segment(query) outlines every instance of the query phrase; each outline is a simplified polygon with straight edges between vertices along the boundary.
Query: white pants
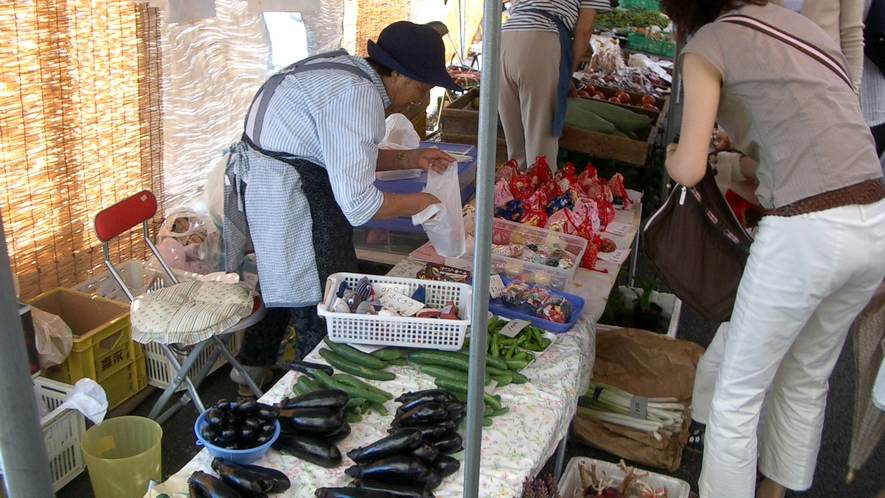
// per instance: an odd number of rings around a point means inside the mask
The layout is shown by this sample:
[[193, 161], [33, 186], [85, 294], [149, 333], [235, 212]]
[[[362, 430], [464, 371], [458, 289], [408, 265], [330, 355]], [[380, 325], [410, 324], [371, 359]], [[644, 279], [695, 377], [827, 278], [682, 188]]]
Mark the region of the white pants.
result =
[[[757, 460], [761, 473], [790, 489], [803, 490], [811, 486], [819, 446], [830, 374], [838, 358], [849, 327], [885, 275], [885, 200], [865, 206], [847, 206], [794, 217], [766, 217], [761, 221], [739, 288], [728, 334], [723, 336], [722, 359], [714, 387], [705, 439], [703, 467], [699, 481], [701, 498], [753, 498]], [[757, 441], [757, 428], [765, 391], [770, 390], [766, 421]]]

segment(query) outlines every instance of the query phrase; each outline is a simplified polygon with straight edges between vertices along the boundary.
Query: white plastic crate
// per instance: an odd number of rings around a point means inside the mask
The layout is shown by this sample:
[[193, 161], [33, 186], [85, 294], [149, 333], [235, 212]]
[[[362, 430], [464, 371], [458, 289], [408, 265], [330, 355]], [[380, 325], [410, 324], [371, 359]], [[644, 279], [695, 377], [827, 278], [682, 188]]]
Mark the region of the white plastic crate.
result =
[[75, 410], [59, 410], [58, 408], [73, 392], [73, 386], [41, 377], [35, 377], [34, 382], [34, 388], [37, 395], [47, 407], [49, 413], [41, 418], [41, 423], [54, 491], [56, 492], [80, 474], [86, 466], [80, 445], [80, 440], [85, 431], [85, 418], [81, 413]]
[[376, 315], [334, 312], [333, 306], [340, 283], [345, 282], [353, 289], [364, 275], [349, 273], [335, 273], [327, 279], [324, 301], [317, 305], [318, 314], [326, 319], [329, 340], [336, 342], [426, 348], [444, 350], [459, 350], [462, 346], [471, 317], [472, 288], [469, 284], [371, 275], [365, 275], [378, 293], [380, 287], [391, 287], [400, 290], [402, 295], [411, 296], [418, 287], [426, 288], [425, 303], [428, 307], [441, 308], [449, 301], [453, 301], [458, 308], [459, 320]]
[[[162, 268], [155, 267], [144, 261], [127, 261], [120, 264], [115, 265], [123, 280], [135, 297], [141, 295], [150, 288], [160, 288], [173, 283]], [[148, 384], [163, 389], [167, 387], [176, 374], [160, 346], [156, 342], [143, 345]], [[116, 280], [106, 271], [73, 287], [77, 290], [124, 302], [128, 300]], [[193, 374], [198, 373], [208, 360], [215, 347], [211, 344], [206, 346], [199, 356], [191, 370]], [[237, 331], [228, 342], [228, 349], [235, 356], [238, 352], [242, 341], [243, 331]], [[178, 270], [173, 271], [179, 280], [196, 278], [201, 275]], [[227, 363], [225, 356], [221, 356], [211, 368], [210, 374]], [[186, 358], [186, 354], [176, 354], [176, 358], [181, 364]], [[177, 390], [183, 390], [187, 387], [182, 384]]]
[[[574, 457], [568, 463], [558, 483], [558, 488], [562, 498], [568, 498], [583, 497], [582, 484], [579, 473], [579, 465], [582, 461], [588, 466], [595, 462], [596, 466], [596, 473], [598, 477], [608, 477], [620, 482], [625, 475], [616, 464], [587, 457]], [[669, 498], [688, 498], [690, 493], [690, 485], [684, 480], [636, 468], [634, 472], [637, 475], [645, 475], [641, 480], [656, 489], [666, 487]]]

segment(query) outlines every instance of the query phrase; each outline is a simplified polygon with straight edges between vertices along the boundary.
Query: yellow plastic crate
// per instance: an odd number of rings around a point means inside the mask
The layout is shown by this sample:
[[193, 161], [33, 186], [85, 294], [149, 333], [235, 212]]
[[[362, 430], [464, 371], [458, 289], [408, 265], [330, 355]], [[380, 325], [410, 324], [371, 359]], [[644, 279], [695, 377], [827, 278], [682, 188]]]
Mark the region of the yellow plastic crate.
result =
[[[73, 338], [73, 347], [68, 357], [62, 364], [46, 369], [43, 376], [72, 385], [79, 379], [87, 377], [97, 381], [107, 391], [110, 408], [113, 408], [133, 395], [146, 385], [144, 355], [141, 346], [131, 340], [129, 313], [130, 305], [62, 287], [44, 293], [29, 301], [32, 307], [57, 315], [70, 327]], [[139, 381], [139, 373], [145, 379], [144, 383]], [[124, 394], [122, 384], [128, 386]]]

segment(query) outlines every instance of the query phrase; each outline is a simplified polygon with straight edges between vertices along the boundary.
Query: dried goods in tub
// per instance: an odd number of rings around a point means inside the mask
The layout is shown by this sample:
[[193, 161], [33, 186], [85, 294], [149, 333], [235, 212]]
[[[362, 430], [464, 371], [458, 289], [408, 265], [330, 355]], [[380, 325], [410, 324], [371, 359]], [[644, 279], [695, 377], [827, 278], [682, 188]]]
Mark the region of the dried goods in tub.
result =
[[635, 468], [627, 466], [622, 459], [617, 466], [625, 476], [619, 480], [606, 476], [604, 471], [600, 477], [597, 472], [596, 464], [592, 462], [589, 466], [583, 461], [579, 463], [579, 473], [582, 485], [582, 490], [576, 490], [574, 498], [582, 497], [587, 498], [593, 497], [610, 498], [668, 498], [668, 491], [666, 487], [656, 488], [642, 480], [648, 475], [635, 472]]

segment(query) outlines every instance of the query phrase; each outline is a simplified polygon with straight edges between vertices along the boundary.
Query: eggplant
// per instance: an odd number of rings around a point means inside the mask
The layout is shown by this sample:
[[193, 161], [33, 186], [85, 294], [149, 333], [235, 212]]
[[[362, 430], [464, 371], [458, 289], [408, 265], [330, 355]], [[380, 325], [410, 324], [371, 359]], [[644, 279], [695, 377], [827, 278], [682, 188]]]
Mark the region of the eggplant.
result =
[[278, 411], [277, 407], [263, 403], [257, 403], [257, 407], [253, 415], [259, 419], [263, 421], [272, 421], [276, 420], [278, 415]]
[[404, 393], [395, 399], [396, 402], [407, 404], [420, 398], [425, 397], [435, 398], [439, 394], [452, 401], [458, 400], [457, 399], [454, 394], [447, 390], [436, 388], [424, 390]]
[[414, 429], [400, 429], [393, 433], [366, 446], [356, 448], [348, 452], [346, 455], [357, 463], [363, 463], [379, 459], [398, 454], [405, 454], [410, 452], [420, 444], [422, 439], [422, 434], [420, 430]]
[[348, 437], [351, 433], [352, 429], [349, 423], [345, 422], [341, 429], [327, 436], [322, 438], [332, 442], [337, 442], [342, 440]]
[[339, 389], [320, 389], [322, 390], [313, 391], [291, 398], [285, 398], [278, 405], [280, 409], [309, 408], [329, 408], [337, 411], [343, 408], [350, 398], [348, 394]]
[[331, 366], [315, 363], [303, 361], [297, 361], [293, 362], [287, 362], [281, 365], [285, 368], [306, 374], [315, 379], [314, 372], [318, 370], [322, 371], [331, 377], [334, 373], [334, 370]]
[[276, 493], [280, 493], [290, 488], [291, 484], [290, 480], [286, 474], [280, 471], [275, 469], [252, 464], [238, 464], [242, 467], [262, 476], [262, 479], [273, 482], [272, 487], [265, 492], [272, 494]]
[[397, 483], [375, 480], [360, 479], [353, 482], [354, 485], [363, 489], [369, 489], [379, 491], [385, 491], [390, 493], [397, 498], [434, 498], [434, 495], [429, 490], [422, 486], [417, 484]]
[[442, 483], [442, 479], [437, 472], [433, 468], [429, 468], [427, 472], [422, 476], [416, 480], [417, 483], [423, 485], [426, 489], [431, 490], [435, 489]]
[[336, 467], [342, 463], [342, 456], [337, 446], [333, 443], [320, 439], [301, 435], [281, 434], [277, 440], [273, 443], [272, 447], [280, 451], [304, 460], [326, 468], [331, 468]]
[[460, 461], [453, 457], [446, 455], [439, 455], [435, 460], [431, 462], [430, 467], [435, 470], [440, 477], [443, 478], [453, 474], [459, 470], [460, 466]]
[[439, 455], [439, 451], [435, 445], [426, 441], [422, 441], [416, 448], [412, 450], [411, 455], [426, 463], [433, 462]]
[[[432, 441], [444, 435], [447, 431], [444, 426], [433, 424], [426, 425], [420, 425], [408, 428], [418, 429], [422, 434], [422, 439], [426, 441]], [[402, 429], [401, 427], [387, 429], [390, 434]]]
[[224, 398], [222, 398], [217, 401], [215, 405], [213, 405], [213, 408], [217, 408], [222, 411], [226, 412], [230, 411], [231, 407], [230, 401]]
[[221, 480], [239, 492], [248, 496], [253, 496], [268, 491], [274, 484], [273, 479], [265, 479], [262, 475], [242, 467], [234, 463], [228, 463], [219, 458], [215, 458], [211, 463], [211, 467], [218, 475]]
[[448, 415], [446, 405], [436, 402], [427, 402], [416, 406], [410, 410], [404, 413], [396, 419], [403, 426], [409, 426], [419, 424], [440, 422], [446, 419]]
[[453, 402], [446, 392], [434, 392], [432, 390], [426, 394], [419, 395], [402, 404], [401, 406], [397, 408], [397, 414], [398, 416], [422, 404], [429, 402], [435, 402], [443, 404], [448, 407], [448, 404]]
[[233, 413], [239, 416], [248, 416], [253, 414], [257, 409], [257, 399], [254, 397], [248, 397], [240, 400], [236, 403], [232, 409]]
[[217, 407], [214, 407], [207, 412], [205, 419], [208, 425], [215, 427], [218, 427], [224, 425], [226, 420], [226, 412]]
[[201, 471], [195, 471], [188, 479], [188, 486], [196, 488], [206, 496], [212, 498], [242, 498], [241, 494], [220, 479]]
[[288, 409], [279, 411], [278, 419], [287, 432], [293, 432], [307, 435], [315, 437], [324, 437], [339, 431], [346, 422], [346, 420], [338, 411], [334, 411], [327, 408], [305, 408], [303, 409]]
[[317, 498], [396, 498], [396, 496], [388, 492], [379, 491], [354, 487], [320, 487], [314, 493]]
[[435, 441], [435, 445], [441, 454], [445, 454], [457, 452], [463, 449], [463, 440], [461, 435], [457, 432], [450, 432]]
[[188, 485], [188, 494], [189, 498], [210, 498], [210, 497], [194, 485]]
[[401, 482], [414, 482], [425, 474], [430, 471], [426, 465], [416, 458], [408, 455], [395, 455], [385, 458], [366, 463], [361, 463], [350, 467], [345, 470], [346, 475], [356, 478], [361, 478], [383, 480], [389, 480]]

